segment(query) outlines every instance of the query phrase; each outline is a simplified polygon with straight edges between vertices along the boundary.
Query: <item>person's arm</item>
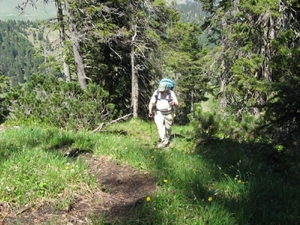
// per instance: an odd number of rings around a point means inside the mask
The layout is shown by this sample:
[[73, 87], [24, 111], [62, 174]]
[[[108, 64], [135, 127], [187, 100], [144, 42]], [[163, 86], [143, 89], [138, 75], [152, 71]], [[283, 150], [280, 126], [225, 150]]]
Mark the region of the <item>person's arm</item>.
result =
[[151, 118], [153, 117], [153, 109], [155, 106], [156, 102], [155, 91], [152, 96], [148, 105], [148, 117]]
[[173, 106], [177, 108], [179, 105], [180, 104], [176, 101], [174, 101], [174, 99], [169, 103], [172, 107]]
[[152, 114], [154, 105], [150, 100], [148, 107], [148, 117], [151, 118], [153, 117], [153, 112]]
[[178, 108], [179, 104], [176, 96], [174, 92], [172, 91], [171, 93], [172, 101], [168, 103], [171, 105], [177, 108]]

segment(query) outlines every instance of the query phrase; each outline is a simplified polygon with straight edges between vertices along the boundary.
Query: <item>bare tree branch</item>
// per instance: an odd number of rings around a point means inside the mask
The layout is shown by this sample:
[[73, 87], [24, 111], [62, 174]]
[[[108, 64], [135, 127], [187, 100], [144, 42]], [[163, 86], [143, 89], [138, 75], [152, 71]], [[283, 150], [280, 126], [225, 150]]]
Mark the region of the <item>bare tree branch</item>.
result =
[[131, 114], [128, 114], [124, 116], [117, 119], [111, 121], [107, 123], [103, 122], [96, 128], [91, 132], [97, 132], [101, 131], [104, 126], [107, 126], [120, 121], [129, 119], [129, 116], [130, 118], [133, 114], [134, 113], [129, 113]]

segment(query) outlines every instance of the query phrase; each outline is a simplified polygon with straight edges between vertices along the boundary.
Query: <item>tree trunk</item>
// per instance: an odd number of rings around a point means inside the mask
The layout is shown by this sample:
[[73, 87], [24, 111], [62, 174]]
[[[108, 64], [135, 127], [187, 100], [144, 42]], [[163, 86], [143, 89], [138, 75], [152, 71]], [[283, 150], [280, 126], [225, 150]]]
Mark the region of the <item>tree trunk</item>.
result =
[[83, 58], [81, 52], [79, 41], [79, 34], [77, 30], [73, 15], [68, 3], [68, 0], [65, 0], [66, 10], [68, 14], [69, 18], [69, 25], [70, 29], [71, 41], [73, 49], [75, 63], [77, 68], [78, 81], [82, 89], [86, 89], [86, 81], [87, 77], [86, 76], [84, 67]]
[[63, 65], [63, 69], [65, 77], [66, 82], [70, 82], [71, 80], [70, 74], [70, 70], [69, 66], [66, 62], [66, 56], [64, 48], [65, 46], [65, 41], [66, 37], [65, 26], [63, 16], [63, 10], [61, 1], [57, 0], [55, 0], [55, 4], [57, 8], [57, 18], [60, 28], [59, 32], [60, 34], [60, 42], [62, 50]]
[[275, 23], [272, 18], [270, 10], [267, 10], [264, 15], [263, 14], [261, 18], [262, 20], [262, 25], [264, 29], [264, 32], [262, 37], [263, 41], [263, 45], [260, 52], [264, 57], [264, 60], [262, 70], [262, 76], [268, 81], [272, 81], [272, 70], [270, 67], [270, 61], [273, 56], [272, 48], [270, 43], [275, 37]]
[[66, 56], [64, 52], [63, 55], [63, 69], [66, 81], [66, 82], [70, 82], [71, 80], [70, 72], [70, 68], [68, 64], [67, 64], [65, 60]]
[[138, 117], [138, 93], [139, 95], [138, 86], [138, 80], [135, 69], [135, 52], [134, 43], [136, 35], [136, 25], [133, 25], [132, 27], [134, 31], [134, 34], [132, 38], [131, 49], [131, 69], [132, 85], [131, 83], [132, 89], [132, 98], [131, 102], [133, 110], [133, 117], [136, 118]]

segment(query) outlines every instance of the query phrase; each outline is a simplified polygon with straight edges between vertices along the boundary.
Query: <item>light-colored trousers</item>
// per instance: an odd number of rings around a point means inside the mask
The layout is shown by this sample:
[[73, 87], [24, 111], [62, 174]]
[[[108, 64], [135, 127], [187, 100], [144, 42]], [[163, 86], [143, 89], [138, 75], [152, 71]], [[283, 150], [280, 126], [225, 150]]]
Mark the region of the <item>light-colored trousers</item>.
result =
[[164, 114], [160, 111], [155, 111], [154, 121], [155, 121], [158, 131], [161, 141], [162, 142], [166, 144], [170, 141], [171, 133], [171, 127], [173, 123], [173, 117], [172, 113]]

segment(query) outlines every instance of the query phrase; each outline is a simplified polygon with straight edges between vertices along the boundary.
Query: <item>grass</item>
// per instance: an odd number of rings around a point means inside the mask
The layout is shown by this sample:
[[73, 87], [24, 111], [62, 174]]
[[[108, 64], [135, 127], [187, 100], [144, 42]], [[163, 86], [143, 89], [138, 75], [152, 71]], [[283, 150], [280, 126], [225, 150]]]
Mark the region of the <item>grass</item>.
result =
[[85, 171], [85, 165], [80, 161], [73, 162], [58, 152], [49, 150], [49, 143], [57, 142], [60, 137], [62, 141], [69, 141], [68, 137], [63, 134], [56, 133], [55, 130], [44, 130], [40, 128], [30, 128], [7, 129], [0, 138], [2, 158], [1, 156], [0, 179], [0, 200], [10, 202], [16, 202], [22, 205], [32, 205], [37, 204], [44, 199], [56, 199], [61, 193], [65, 193], [63, 201], [65, 201], [77, 188], [84, 187], [86, 183], [92, 186], [94, 182], [92, 177], [89, 177]]
[[[163, 151], [155, 148], [154, 144], [158, 137], [155, 125], [139, 120], [131, 120], [126, 122], [111, 125], [104, 131], [100, 133], [62, 131], [55, 129], [47, 129], [36, 127], [23, 127], [7, 129], [0, 137], [0, 158], [1, 162], [0, 171], [0, 199], [3, 201], [34, 205], [43, 199], [57, 201], [59, 195], [58, 207], [64, 207], [68, 202], [73, 192], [83, 192], [96, 188], [96, 182], [93, 177], [86, 172], [86, 165], [81, 161], [72, 161], [55, 149], [62, 148], [75, 148], [93, 151], [93, 155], [103, 155], [111, 157], [119, 163], [126, 163], [141, 171], [148, 171], [157, 180], [158, 189], [154, 194], [145, 198], [141, 207], [137, 207], [135, 216], [125, 221], [117, 221], [113, 224], [215, 224], [300, 224], [299, 172], [299, 156], [288, 151], [275, 152], [272, 145], [252, 142], [242, 143], [230, 140], [217, 140], [205, 143], [193, 151], [193, 143], [189, 137], [190, 128], [186, 126], [173, 126], [174, 134], [171, 147]], [[93, 224], [107, 224], [104, 218], [93, 218]]]

